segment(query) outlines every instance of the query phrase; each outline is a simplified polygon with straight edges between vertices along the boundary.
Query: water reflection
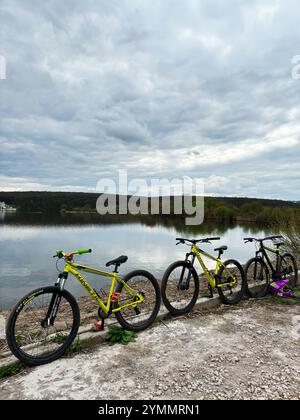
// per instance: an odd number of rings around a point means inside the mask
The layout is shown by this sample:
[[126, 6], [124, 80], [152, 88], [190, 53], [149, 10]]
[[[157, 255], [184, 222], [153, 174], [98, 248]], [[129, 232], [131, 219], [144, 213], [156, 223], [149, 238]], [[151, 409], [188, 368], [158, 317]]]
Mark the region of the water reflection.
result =
[[[209, 222], [197, 227], [186, 227], [182, 219], [166, 217], [160, 218], [143, 217], [139, 218], [121, 217], [100, 217], [96, 215], [67, 215], [61, 216], [29, 215], [17, 215], [7, 214], [0, 222], [0, 309], [11, 307], [27, 292], [40, 286], [53, 284], [57, 276], [55, 262], [52, 258], [56, 249], [63, 249], [69, 251], [80, 248], [93, 248], [93, 254], [79, 257], [80, 261], [87, 265], [104, 268], [107, 261], [124, 254], [128, 255], [129, 261], [123, 268], [123, 274], [138, 268], [149, 270], [160, 279], [168, 265], [178, 259], [183, 259], [188, 248], [183, 246], [175, 247], [175, 238], [179, 236], [191, 237], [222, 236], [222, 241], [216, 245], [227, 244], [230, 250], [226, 253], [225, 258], [236, 258], [244, 262], [253, 255], [254, 249], [251, 245], [245, 246], [242, 241], [243, 237], [253, 235], [261, 236], [269, 233], [260, 227], [256, 226], [222, 224], [214, 222]], [[84, 291], [74, 278], [68, 281], [68, 289], [79, 297]], [[88, 280], [98, 289], [103, 286], [104, 280], [87, 275]], [[204, 249], [214, 254], [213, 246], [205, 244]]]

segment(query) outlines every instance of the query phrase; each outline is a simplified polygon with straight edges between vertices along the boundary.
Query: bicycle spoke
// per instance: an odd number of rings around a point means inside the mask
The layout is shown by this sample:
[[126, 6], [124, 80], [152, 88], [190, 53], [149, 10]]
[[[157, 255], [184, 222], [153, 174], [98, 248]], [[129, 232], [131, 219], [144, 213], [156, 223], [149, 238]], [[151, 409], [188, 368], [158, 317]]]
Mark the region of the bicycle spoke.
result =
[[190, 274], [189, 270], [185, 269], [183, 272], [182, 268], [176, 268], [169, 277], [166, 290], [166, 294], [173, 307], [177, 309], [181, 309], [185, 307], [187, 303], [191, 300], [194, 294], [195, 286], [193, 277]]
[[[126, 329], [140, 331], [152, 324], [158, 312], [160, 304], [160, 299], [159, 286], [155, 278], [150, 273], [143, 271], [137, 271], [129, 274], [124, 280], [124, 284], [120, 284], [118, 291], [121, 295], [117, 305], [121, 308], [116, 314], [116, 316], [120, 324]], [[131, 305], [125, 308], [124, 305]], [[141, 303], [141, 296], [143, 300]]]
[[222, 266], [218, 275], [218, 291], [223, 303], [228, 304], [236, 304], [242, 299], [244, 291], [244, 276], [243, 269], [237, 261], [229, 261]]
[[42, 327], [42, 321], [45, 319], [53, 294], [48, 294], [47, 296], [44, 294], [33, 299], [20, 313], [15, 323], [14, 333], [17, 344], [20, 350], [28, 356], [35, 357], [41, 357], [51, 353], [63, 346], [70, 333], [70, 328], [67, 327], [68, 323], [67, 322], [68, 318], [71, 319], [70, 325], [73, 325], [73, 317], [71, 308], [68, 308], [68, 302], [63, 298], [55, 320], [55, 324], [46, 328]]

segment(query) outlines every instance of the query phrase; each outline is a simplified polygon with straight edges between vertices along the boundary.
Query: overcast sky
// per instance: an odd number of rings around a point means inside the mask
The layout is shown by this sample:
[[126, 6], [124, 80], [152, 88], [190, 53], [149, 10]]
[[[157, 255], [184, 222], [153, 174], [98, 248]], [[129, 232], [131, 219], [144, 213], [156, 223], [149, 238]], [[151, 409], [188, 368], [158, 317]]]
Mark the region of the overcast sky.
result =
[[292, 78], [292, 57], [300, 54], [299, 0], [80, 0], [64, 1], [0, 0], [0, 54], [7, 60], [6, 80], [0, 80], [0, 190], [72, 190], [93, 191], [101, 178], [116, 177], [119, 169], [128, 169], [130, 177], [169, 178], [186, 176], [204, 178], [206, 194], [277, 198], [299, 200], [300, 159], [300, 81]]

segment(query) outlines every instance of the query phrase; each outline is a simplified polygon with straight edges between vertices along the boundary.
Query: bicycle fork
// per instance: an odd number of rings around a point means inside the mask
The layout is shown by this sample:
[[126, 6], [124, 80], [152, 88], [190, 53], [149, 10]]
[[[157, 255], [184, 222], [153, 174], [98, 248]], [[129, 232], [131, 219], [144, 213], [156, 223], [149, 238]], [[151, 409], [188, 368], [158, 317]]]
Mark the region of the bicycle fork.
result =
[[[189, 290], [192, 273], [192, 272], [190, 268], [189, 271], [187, 279], [184, 282], [184, 277], [186, 269], [185, 266], [182, 270], [179, 282], [177, 288], [179, 289], [177, 290], [185, 291]], [[190, 253], [186, 255], [186, 262], [188, 262], [191, 266], [191, 268], [194, 266], [195, 261], [196, 257], [193, 253]], [[189, 257], [192, 256], [193, 256], [192, 260], [190, 262]]]
[[260, 270], [258, 274], [258, 265], [256, 260], [255, 262], [254, 271], [253, 276], [255, 281], [260, 280], [258, 281], [263, 281], [263, 272], [264, 260], [263, 256], [261, 256], [260, 252], [257, 252], [256, 254], [256, 258], [259, 258], [261, 262], [260, 265]]
[[42, 320], [41, 324], [43, 328], [47, 328], [54, 325], [54, 324], [59, 308], [62, 298], [61, 292], [64, 290], [64, 286], [66, 281], [68, 277], [68, 273], [64, 272], [59, 274], [57, 283], [55, 284], [55, 288], [56, 286], [58, 292], [53, 294], [49, 306], [47, 313], [47, 314], [44, 320]]

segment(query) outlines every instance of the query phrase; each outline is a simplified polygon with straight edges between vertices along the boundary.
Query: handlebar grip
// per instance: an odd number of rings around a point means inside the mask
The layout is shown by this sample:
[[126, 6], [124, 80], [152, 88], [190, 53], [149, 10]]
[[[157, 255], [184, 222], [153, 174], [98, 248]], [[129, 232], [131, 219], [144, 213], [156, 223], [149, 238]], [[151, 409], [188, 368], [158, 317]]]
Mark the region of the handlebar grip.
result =
[[56, 253], [57, 254], [53, 256], [53, 258], [57, 258], [56, 257], [60, 259], [63, 258], [63, 254], [64, 254], [63, 250], [57, 250]]
[[92, 253], [92, 249], [87, 249], [89, 250], [79, 250], [75, 253], [79, 255], [80, 255]]
[[57, 258], [62, 259], [63, 257], [67, 257], [75, 255], [80, 255], [92, 253], [92, 249], [87, 249], [89, 250], [80, 250], [72, 252], [69, 254], [65, 254], [63, 250], [58, 250], [56, 251], [56, 255], [53, 256], [53, 258]]

